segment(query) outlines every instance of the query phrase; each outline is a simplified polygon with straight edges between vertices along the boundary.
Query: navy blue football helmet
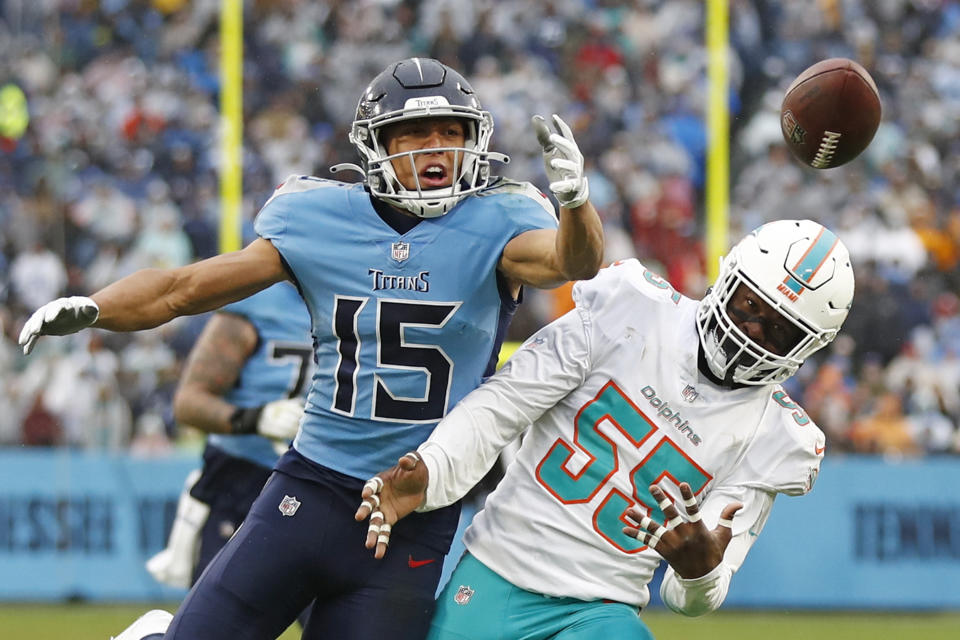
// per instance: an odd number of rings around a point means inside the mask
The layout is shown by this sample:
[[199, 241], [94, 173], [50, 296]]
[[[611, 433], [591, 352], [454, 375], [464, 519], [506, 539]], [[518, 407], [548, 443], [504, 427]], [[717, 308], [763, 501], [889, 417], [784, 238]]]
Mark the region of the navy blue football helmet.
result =
[[[363, 159], [363, 171], [372, 195], [392, 205], [409, 211], [418, 217], [429, 218], [444, 215], [464, 197], [486, 187], [490, 178], [490, 160], [507, 162], [508, 158], [502, 154], [488, 152], [488, 146], [493, 130], [493, 119], [489, 112], [483, 110], [470, 84], [456, 71], [436, 60], [425, 58], [412, 58], [393, 63], [370, 83], [360, 99], [349, 137]], [[417, 153], [435, 153], [439, 149], [429, 149], [389, 155], [381, 135], [384, 127], [406, 119], [455, 117], [464, 121], [466, 132], [465, 146], [440, 149], [455, 153], [453, 182], [450, 186], [436, 189], [421, 189], [418, 181], [415, 189], [407, 189], [398, 180], [391, 161], [400, 157], [412, 164]]]

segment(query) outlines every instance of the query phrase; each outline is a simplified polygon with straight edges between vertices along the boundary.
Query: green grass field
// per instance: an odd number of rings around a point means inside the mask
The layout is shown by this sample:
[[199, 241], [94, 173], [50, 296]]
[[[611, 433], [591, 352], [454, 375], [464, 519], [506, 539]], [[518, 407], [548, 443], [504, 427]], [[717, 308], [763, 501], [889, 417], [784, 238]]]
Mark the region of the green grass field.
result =
[[[644, 617], [658, 640], [878, 640], [882, 638], [895, 638], [899, 640], [957, 640], [960, 636], [960, 612], [948, 613], [891, 614], [875, 613], [771, 612], [758, 613], [722, 610], [702, 618], [688, 619], [660, 610], [647, 612]], [[0, 605], [0, 637], [4, 640], [104, 640], [119, 632], [144, 611], [159, 605], [79, 605]], [[282, 640], [294, 640], [300, 636], [297, 630], [291, 628], [282, 636]]]

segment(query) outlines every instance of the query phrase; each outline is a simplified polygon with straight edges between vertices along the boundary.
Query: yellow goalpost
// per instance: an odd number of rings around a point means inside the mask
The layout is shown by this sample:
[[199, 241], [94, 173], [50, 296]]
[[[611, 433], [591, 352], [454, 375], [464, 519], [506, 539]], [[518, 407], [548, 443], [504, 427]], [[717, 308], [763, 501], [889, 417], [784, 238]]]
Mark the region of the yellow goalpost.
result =
[[239, 250], [241, 246], [243, 113], [242, 102], [243, 62], [243, 0], [222, 0], [220, 16], [220, 81], [221, 85], [220, 102], [220, 155], [220, 187], [221, 209], [219, 233], [219, 249], [221, 253]]
[[706, 167], [706, 191], [705, 196], [706, 208], [705, 255], [708, 281], [714, 281], [718, 272], [718, 260], [728, 249], [729, 149], [728, 33], [728, 0], [708, 0], [706, 4], [706, 45], [708, 53], [708, 82], [709, 86], [706, 119], [707, 123], [708, 151]]

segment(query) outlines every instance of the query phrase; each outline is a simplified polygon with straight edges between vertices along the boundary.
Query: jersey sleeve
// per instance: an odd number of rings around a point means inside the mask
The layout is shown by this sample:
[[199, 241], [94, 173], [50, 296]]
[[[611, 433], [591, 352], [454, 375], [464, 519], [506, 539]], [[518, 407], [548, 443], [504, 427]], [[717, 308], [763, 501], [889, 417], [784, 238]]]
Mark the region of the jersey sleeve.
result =
[[555, 209], [549, 199], [532, 184], [528, 182], [520, 182], [504, 179], [500, 179], [493, 185], [481, 193], [480, 198], [495, 198], [490, 202], [496, 202], [498, 214], [507, 216], [511, 221], [517, 235], [526, 231], [537, 229], [555, 229], [559, 226]]
[[430, 510], [451, 504], [465, 495], [491, 468], [501, 450], [537, 419], [583, 381], [589, 369], [590, 361], [589, 318], [575, 309], [541, 329], [525, 342], [503, 367], [487, 381], [460, 401], [438, 425], [429, 439], [417, 449], [427, 466], [430, 480], [424, 505], [420, 510]]
[[270, 241], [280, 251], [286, 238], [286, 232], [288, 224], [289, 210], [280, 196], [285, 194], [305, 190], [300, 188], [303, 177], [294, 175], [289, 177], [277, 188], [258, 213], [254, 222], [254, 229], [259, 236]]
[[818, 475], [825, 448], [825, 436], [800, 407], [791, 401], [782, 389], [777, 388], [773, 393], [761, 425], [742, 458], [728, 477], [722, 481], [722, 485], [733, 486], [741, 485], [772, 493], [781, 493], [794, 496], [805, 494], [811, 490]]
[[637, 326], [653, 326], [660, 321], [658, 316], [664, 305], [677, 306], [682, 297], [664, 280], [647, 269], [637, 260], [629, 259], [616, 262], [600, 270], [594, 278], [575, 282], [572, 295], [578, 309], [592, 318], [593, 344], [598, 359], [610, 349], [617, 349], [628, 325]]
[[632, 258], [617, 261], [601, 269], [595, 277], [589, 280], [582, 280], [575, 283], [573, 293], [575, 301], [587, 308], [598, 309], [603, 305], [618, 305], [621, 301], [621, 295], [611, 295], [611, 292], [632, 292], [631, 304], [647, 301], [646, 307], [649, 303], [676, 302], [681, 296], [667, 281], [648, 269], [637, 260]]

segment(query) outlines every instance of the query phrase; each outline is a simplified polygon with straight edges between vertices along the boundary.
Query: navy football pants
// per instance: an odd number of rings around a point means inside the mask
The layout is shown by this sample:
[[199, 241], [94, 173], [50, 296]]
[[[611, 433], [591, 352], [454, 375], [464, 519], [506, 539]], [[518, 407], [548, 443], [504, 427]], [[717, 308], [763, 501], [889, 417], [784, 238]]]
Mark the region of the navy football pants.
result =
[[199, 479], [190, 492], [192, 496], [210, 507], [209, 515], [201, 531], [199, 556], [193, 573], [193, 583], [197, 580], [202, 572], [228, 540], [246, 516], [271, 474], [271, 469], [228, 454], [213, 445], [207, 444], [204, 451], [202, 473]]
[[[316, 597], [302, 639], [413, 640], [425, 637], [434, 608], [434, 596], [448, 543], [457, 523], [457, 512], [446, 509], [428, 514], [415, 514], [398, 524], [392, 535], [390, 548], [384, 560], [376, 560], [364, 546], [367, 524], [354, 522], [353, 515], [359, 502], [363, 482], [308, 463], [292, 450], [283, 459], [294, 462], [299, 476], [307, 465], [320, 473], [308, 479], [285, 473], [282, 459], [238, 531], [206, 569], [177, 612], [165, 637], [170, 640], [272, 640], [283, 632]], [[294, 515], [284, 515], [279, 506], [290, 496], [300, 502]]]

